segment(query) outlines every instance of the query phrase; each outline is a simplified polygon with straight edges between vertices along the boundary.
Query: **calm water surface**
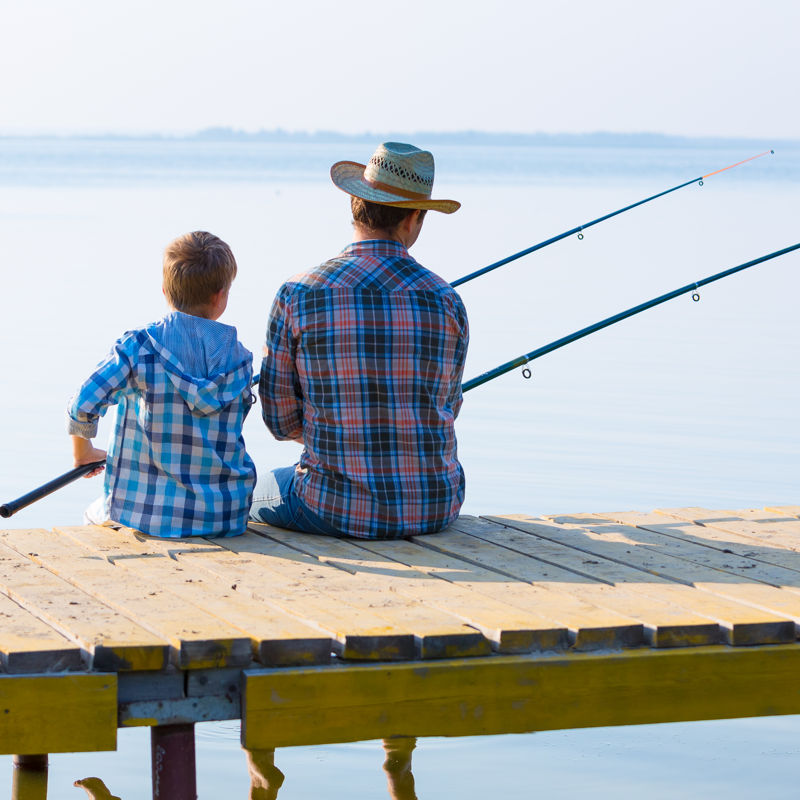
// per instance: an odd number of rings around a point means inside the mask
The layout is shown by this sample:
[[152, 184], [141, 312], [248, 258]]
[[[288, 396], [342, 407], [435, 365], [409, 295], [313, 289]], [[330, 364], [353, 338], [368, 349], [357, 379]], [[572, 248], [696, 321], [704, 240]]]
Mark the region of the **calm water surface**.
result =
[[[4, 245], [0, 412], [5, 449], [1, 499], [10, 500], [70, 467], [70, 449], [64, 430], [64, 407], [72, 391], [122, 331], [161, 317], [160, 258], [164, 244], [182, 232], [203, 227], [230, 243], [241, 268], [223, 321], [236, 326], [245, 345], [258, 354], [271, 298], [283, 279], [338, 252], [350, 239], [347, 199], [326, 180], [333, 160], [369, 158], [372, 145], [0, 140], [0, 231]], [[684, 296], [535, 361], [531, 381], [514, 372], [468, 393], [458, 425], [459, 449], [467, 474], [466, 513], [569, 513], [693, 505], [727, 509], [798, 503], [800, 374], [798, 366], [800, 257], [794, 254], [704, 288], [699, 304]], [[472, 331], [467, 378], [652, 297], [800, 240], [796, 219], [800, 150], [786, 149], [667, 196], [587, 231], [583, 242], [573, 237], [461, 287]], [[799, 719], [780, 718], [541, 733], [519, 736], [420, 740], [413, 759], [419, 797], [630, 796], [794, 797]], [[430, 213], [413, 255], [450, 280], [631, 202], [752, 155], [737, 148], [591, 148], [438, 146], [436, 195], [462, 200], [463, 208], [452, 218]], [[387, 796], [380, 742], [280, 750], [275, 761], [287, 776], [280, 798]], [[121, 731], [117, 753], [51, 756], [50, 798], [78, 798], [74, 779], [98, 774], [124, 800], [149, 797], [149, 738], [146, 730]], [[246, 797], [248, 782], [236, 724], [198, 726], [199, 797]], [[98, 484], [83, 480], [2, 523], [5, 528], [77, 523], [84, 507], [99, 492]], [[297, 446], [271, 441], [255, 412], [245, 428], [248, 448], [263, 468], [292, 463]], [[10, 759], [3, 757], [0, 787], [10, 786]]]

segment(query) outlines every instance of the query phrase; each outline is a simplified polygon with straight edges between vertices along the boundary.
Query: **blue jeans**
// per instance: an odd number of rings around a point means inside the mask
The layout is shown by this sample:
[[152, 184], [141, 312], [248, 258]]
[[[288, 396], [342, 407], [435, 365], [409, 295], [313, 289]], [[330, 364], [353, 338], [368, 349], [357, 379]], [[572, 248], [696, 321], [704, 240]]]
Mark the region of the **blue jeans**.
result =
[[258, 478], [249, 515], [251, 521], [262, 522], [278, 527], [305, 532], [340, 537], [344, 535], [307, 507], [294, 492], [295, 466], [275, 469]]

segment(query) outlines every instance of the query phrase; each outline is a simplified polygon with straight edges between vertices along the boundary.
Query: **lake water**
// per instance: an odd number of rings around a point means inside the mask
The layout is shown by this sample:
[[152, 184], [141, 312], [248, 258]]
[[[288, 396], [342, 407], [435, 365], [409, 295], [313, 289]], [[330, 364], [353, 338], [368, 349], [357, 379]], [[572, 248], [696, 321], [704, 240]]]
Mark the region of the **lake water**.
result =
[[[331, 162], [368, 159], [374, 144], [95, 140], [0, 140], [0, 233], [3, 242], [0, 399], [5, 461], [0, 500], [12, 499], [72, 466], [63, 413], [68, 397], [120, 333], [163, 315], [159, 264], [164, 244], [184, 231], [207, 228], [231, 244], [240, 268], [223, 321], [237, 326], [242, 342], [258, 354], [272, 297], [283, 279], [338, 252], [350, 239], [348, 200], [326, 178]], [[797, 503], [800, 472], [800, 369], [798, 365], [800, 257], [796, 252], [703, 288], [698, 304], [683, 296], [535, 361], [531, 381], [514, 371], [468, 393], [458, 423], [459, 452], [467, 474], [466, 513], [560, 513], [613, 511], [691, 505], [728, 509]], [[787, 147], [643, 206], [461, 286], [471, 325], [468, 378], [626, 308], [800, 240], [797, 217], [800, 148]], [[418, 797], [621, 797], [794, 796], [800, 718], [776, 718], [420, 741], [413, 757]], [[739, 146], [651, 148], [442, 145], [433, 147], [437, 161], [436, 195], [463, 201], [453, 217], [430, 213], [413, 255], [449, 280], [654, 193], [756, 154]], [[275, 761], [287, 776], [280, 800], [331, 795], [357, 799], [386, 796], [380, 742], [279, 750]], [[118, 752], [51, 756], [50, 798], [78, 798], [72, 780], [97, 774], [124, 800], [149, 797], [149, 735], [145, 729], [120, 731]], [[247, 775], [236, 724], [198, 725], [199, 798], [247, 797]], [[80, 481], [6, 520], [5, 528], [78, 523], [84, 507], [99, 493], [99, 482]], [[255, 412], [244, 430], [249, 451], [263, 468], [292, 463], [298, 446], [272, 441]], [[10, 783], [10, 758], [0, 758], [0, 795]], [[109, 434], [104, 420], [98, 444]]]

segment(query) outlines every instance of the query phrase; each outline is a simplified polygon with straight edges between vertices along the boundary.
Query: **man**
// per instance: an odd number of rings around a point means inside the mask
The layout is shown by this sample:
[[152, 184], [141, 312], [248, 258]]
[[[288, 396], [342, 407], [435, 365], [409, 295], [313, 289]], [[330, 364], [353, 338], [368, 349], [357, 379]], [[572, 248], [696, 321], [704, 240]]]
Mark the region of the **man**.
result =
[[389, 539], [439, 531], [456, 518], [464, 498], [464, 475], [457, 458], [454, 422], [462, 403], [461, 382], [468, 341], [468, 324], [463, 302], [448, 283], [419, 264], [407, 253], [419, 236], [427, 209], [451, 214], [461, 206], [456, 201], [431, 199], [434, 173], [433, 155], [408, 144], [386, 143], [378, 148], [367, 165], [339, 161], [330, 169], [333, 183], [351, 196], [355, 241], [336, 257], [284, 284], [274, 301], [269, 320], [259, 386], [264, 421], [277, 439], [302, 441], [304, 448], [298, 465], [271, 471], [258, 482], [250, 518], [286, 528], [330, 535]]

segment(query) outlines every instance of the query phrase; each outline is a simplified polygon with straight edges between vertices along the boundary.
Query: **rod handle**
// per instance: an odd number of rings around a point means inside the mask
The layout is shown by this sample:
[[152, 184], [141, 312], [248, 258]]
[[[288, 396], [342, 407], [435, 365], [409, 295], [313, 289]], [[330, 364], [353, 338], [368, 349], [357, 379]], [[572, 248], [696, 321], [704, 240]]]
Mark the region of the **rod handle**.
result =
[[106, 462], [102, 460], [83, 465], [77, 467], [22, 496], [0, 507], [0, 517], [8, 518], [18, 511], [56, 491], [101, 466], [105, 466]]

